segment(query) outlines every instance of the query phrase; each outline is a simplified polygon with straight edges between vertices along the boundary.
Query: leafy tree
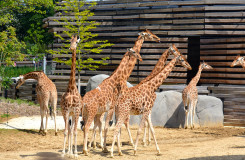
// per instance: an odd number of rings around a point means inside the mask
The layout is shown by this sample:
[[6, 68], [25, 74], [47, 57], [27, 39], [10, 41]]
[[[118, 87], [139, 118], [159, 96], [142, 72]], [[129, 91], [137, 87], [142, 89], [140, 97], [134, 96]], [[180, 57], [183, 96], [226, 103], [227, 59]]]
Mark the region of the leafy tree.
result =
[[[104, 61], [108, 59], [108, 57], [103, 58], [100, 60], [95, 60], [85, 55], [92, 53], [101, 53], [102, 49], [106, 47], [113, 45], [106, 40], [101, 40], [95, 39], [98, 35], [91, 32], [92, 29], [95, 29], [98, 24], [94, 21], [88, 19], [95, 14], [89, 9], [97, 4], [94, 2], [87, 3], [86, 1], [82, 0], [83, 1], [75, 0], [69, 0], [57, 4], [56, 10], [61, 12], [59, 19], [53, 20], [57, 22], [63, 23], [63, 31], [62, 35], [55, 32], [54, 35], [59, 39], [64, 42], [60, 50], [49, 50], [48, 52], [52, 54], [66, 54], [70, 53], [69, 49], [70, 45], [70, 38], [73, 34], [77, 34], [81, 38], [80, 42], [77, 46], [78, 59], [77, 60], [76, 67], [78, 71], [78, 77], [79, 75], [78, 83], [80, 83], [80, 71], [83, 69], [96, 70], [101, 65], [107, 65]], [[67, 60], [56, 58], [54, 60], [59, 63], [63, 63], [67, 65], [71, 65], [71, 58]], [[63, 38], [68, 36], [68, 39]]]
[[6, 66], [15, 66], [15, 62], [16, 60], [21, 61], [23, 60], [25, 56], [21, 51], [24, 47], [25, 49], [25, 44], [24, 42], [20, 42], [16, 37], [15, 28], [11, 27], [8, 27], [6, 31], [0, 32], [0, 73], [1, 80], [0, 81], [0, 90], [2, 86], [3, 83], [5, 88], [8, 87], [10, 80], [11, 77], [7, 77], [5, 73], [5, 70]]

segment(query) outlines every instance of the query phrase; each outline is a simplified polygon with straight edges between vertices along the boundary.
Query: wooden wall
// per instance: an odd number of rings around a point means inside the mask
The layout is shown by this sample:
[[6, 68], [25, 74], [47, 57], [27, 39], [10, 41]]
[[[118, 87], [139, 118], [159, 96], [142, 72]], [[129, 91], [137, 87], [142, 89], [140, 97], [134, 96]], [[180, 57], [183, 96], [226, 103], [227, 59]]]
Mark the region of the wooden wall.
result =
[[[200, 36], [201, 40], [201, 61], [205, 60], [215, 67], [214, 71], [204, 71], [200, 83], [213, 83], [244, 84], [244, 76], [240, 73], [244, 71], [240, 68], [229, 68], [231, 62], [237, 54], [244, 54], [244, 48], [243, 44], [244, 40], [243, 35], [245, 35], [245, 26], [243, 17], [245, 13], [245, 2], [242, 0], [208, 0], [186, 1], [175, 1], [157, 0], [153, 1], [147, 0], [115, 0], [113, 1], [100, 1], [97, 6], [92, 9], [95, 14], [91, 19], [101, 23], [93, 32], [98, 34], [100, 39], [107, 39], [115, 45], [110, 48], [105, 49], [101, 55], [94, 54], [90, 55], [92, 58], [109, 57], [108, 66], [101, 66], [99, 70], [95, 71], [83, 70], [81, 77], [86, 82], [92, 76], [98, 74], [110, 74], [116, 68], [127, 48], [132, 47], [137, 37], [137, 33], [147, 28], [151, 30], [161, 38], [162, 43], [148, 42], [144, 43], [141, 51], [144, 61], [137, 64], [129, 80], [136, 83], [148, 75], [151, 71], [162, 53], [166, 49], [174, 42], [183, 54], [187, 55], [188, 47], [188, 37], [193, 36]], [[44, 19], [44, 27], [49, 27], [51, 32], [57, 32], [63, 37], [68, 38], [63, 32], [62, 23], [55, 22], [54, 19], [61, 19], [62, 15], [71, 18], [73, 17], [65, 14], [61, 15], [57, 13], [55, 16]], [[186, 83], [187, 72], [183, 67], [177, 66], [164, 83]], [[69, 67], [62, 64], [57, 64], [53, 76], [49, 76], [54, 80], [69, 80]], [[54, 49], [59, 49], [62, 41], [57, 38], [53, 45], [49, 46]], [[71, 55], [59, 55], [60, 59]]]

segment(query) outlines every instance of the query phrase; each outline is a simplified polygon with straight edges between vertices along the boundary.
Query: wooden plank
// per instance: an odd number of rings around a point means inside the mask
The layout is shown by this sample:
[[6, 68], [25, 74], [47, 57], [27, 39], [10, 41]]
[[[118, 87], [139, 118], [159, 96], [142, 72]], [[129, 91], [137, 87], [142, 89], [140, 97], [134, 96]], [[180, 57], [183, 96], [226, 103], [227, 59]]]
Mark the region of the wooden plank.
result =
[[214, 18], [221, 17], [226, 17], [224, 18], [229, 17], [243, 17], [243, 12], [206, 12], [205, 15], [205, 17], [216, 17]]
[[243, 80], [231, 80], [217, 79], [200, 79], [200, 83], [207, 84], [207, 83], [214, 84], [245, 84], [245, 81]]
[[244, 35], [245, 33], [245, 31], [236, 31], [224, 30], [226, 31], [220, 30], [206, 30], [205, 29], [204, 34], [209, 35]]
[[239, 29], [245, 29], [245, 23], [244, 25], [242, 24], [239, 24], [235, 25], [205, 25], [205, 29], [223, 29], [221, 30], [230, 29], [234, 30]]
[[203, 24], [204, 23], [204, 19], [177, 19], [175, 20], [174, 18], [173, 23], [174, 24], [201, 24], [199, 23]]
[[244, 74], [235, 74], [221, 73], [202, 73], [201, 77], [204, 78], [208, 78], [212, 77], [219, 78], [243, 78], [244, 80], [245, 76]]
[[169, 31], [167, 32], [169, 36], [170, 35], [200, 35], [204, 34], [204, 31], [203, 30], [199, 30], [195, 31], [189, 30], [191, 31]]
[[228, 11], [235, 10], [239, 11], [240, 10], [245, 10], [245, 6], [236, 6], [238, 5], [234, 6], [218, 6], [214, 5], [216, 6], [207, 6], [203, 7], [205, 8], [205, 11]]
[[219, 19], [215, 18], [216, 19], [209, 18], [205, 18], [205, 23], [230, 23], [228, 24], [237, 23], [245, 23], [245, 19], [241, 18], [234, 18], [230, 19], [232, 18]]

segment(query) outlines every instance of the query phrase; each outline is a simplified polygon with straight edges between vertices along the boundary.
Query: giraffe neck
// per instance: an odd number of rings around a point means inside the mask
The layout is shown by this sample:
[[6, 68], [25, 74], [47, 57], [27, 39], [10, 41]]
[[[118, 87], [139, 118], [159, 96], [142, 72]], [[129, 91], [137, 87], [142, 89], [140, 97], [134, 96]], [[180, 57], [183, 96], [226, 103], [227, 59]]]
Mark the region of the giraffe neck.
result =
[[[130, 56], [130, 60], [129, 58], [128, 64], [125, 69], [127, 70], [127, 74], [125, 78], [125, 80], [127, 80], [131, 74], [134, 68], [137, 61], [137, 58], [134, 56]], [[138, 53], [140, 53], [140, 51], [144, 41], [144, 39], [140, 34], [135, 42], [135, 45], [133, 46], [133, 50]]]
[[72, 55], [72, 62], [71, 69], [70, 78], [68, 86], [67, 91], [70, 91], [70, 89], [75, 89], [76, 87], [76, 81], [74, 80], [76, 80], [75, 76], [76, 66], [76, 50], [77, 49], [73, 50]]
[[115, 70], [109, 78], [114, 80], [111, 82], [114, 83], [116, 86], [116, 83], [120, 83], [120, 80], [124, 79], [123, 78], [123, 74], [124, 76], [126, 72], [125, 68], [127, 67], [129, 59], [130, 59], [129, 53], [127, 52], [126, 52], [123, 57], [119, 65], [116, 70]]
[[149, 80], [154, 77], [157, 73], [159, 73], [164, 66], [166, 61], [170, 54], [169, 49], [167, 49], [162, 55], [155, 66], [151, 73], [144, 79], [140, 82], [140, 84], [145, 82]]
[[202, 69], [201, 65], [200, 65], [197, 73], [195, 77], [192, 77], [194, 78], [190, 81], [189, 85], [194, 86], [192, 85], [196, 86], [199, 80], [201, 75]]
[[40, 72], [41, 71], [33, 71], [35, 72], [30, 72], [23, 75], [23, 77], [26, 81], [28, 79], [32, 79], [39, 80]]
[[177, 58], [179, 57], [174, 57], [160, 72], [151, 79], [144, 83], [142, 83], [148, 86], [151, 86], [151, 91], [156, 91], [158, 87], [159, 87], [168, 76], [171, 72], [175, 66], [177, 61]]

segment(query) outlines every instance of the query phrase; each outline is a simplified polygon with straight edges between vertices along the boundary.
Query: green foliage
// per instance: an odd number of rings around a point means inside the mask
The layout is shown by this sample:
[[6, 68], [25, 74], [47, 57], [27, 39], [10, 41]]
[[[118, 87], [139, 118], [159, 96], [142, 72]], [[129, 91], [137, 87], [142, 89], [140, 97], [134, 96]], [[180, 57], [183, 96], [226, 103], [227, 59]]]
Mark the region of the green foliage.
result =
[[[77, 47], [77, 53], [81, 53], [81, 57], [77, 61], [76, 67], [79, 71], [83, 69], [95, 70], [101, 65], [107, 65], [104, 61], [108, 59], [108, 57], [103, 58], [100, 60], [95, 60], [92, 58], [85, 58], [85, 55], [91, 53], [101, 53], [102, 49], [113, 45], [106, 40], [97, 40], [96, 38], [98, 35], [90, 32], [93, 28], [94, 30], [98, 24], [94, 21], [88, 19], [95, 14], [89, 9], [97, 4], [93, 2], [88, 3], [84, 1], [74, 0], [67, 0], [61, 4], [56, 7], [56, 11], [61, 11], [60, 16], [61, 18], [53, 21], [64, 23], [63, 28], [63, 34], [70, 38], [65, 39], [58, 33], [54, 33], [55, 37], [62, 40], [64, 42], [60, 50], [48, 50], [49, 53], [54, 54], [68, 54], [70, 45], [70, 39], [73, 34], [78, 34], [81, 40]], [[71, 65], [71, 59], [65, 60], [57, 58], [54, 60], [60, 63], [63, 63], [67, 65]], [[74, 16], [74, 18], [70, 16]]]
[[10, 114], [3, 114], [2, 113], [1, 118], [6, 118], [10, 117]]
[[39, 106], [39, 104], [35, 104], [34, 102], [20, 99], [15, 99], [7, 98], [7, 99], [3, 97], [0, 97], [0, 101], [12, 103], [17, 103], [19, 105], [23, 104], [27, 104], [31, 106]]
[[21, 49], [25, 48], [25, 43], [19, 41], [16, 37], [15, 28], [11, 27], [8, 27], [6, 31], [0, 32], [0, 74], [1, 79], [0, 82], [0, 89], [2, 85], [6, 88], [7, 87], [8, 87], [11, 82], [11, 77], [6, 76], [6, 72], [5, 70], [7, 66], [15, 66], [15, 62], [13, 61], [22, 61], [24, 58], [25, 56], [22, 52], [21, 54]]
[[24, 42], [20, 42], [16, 37], [15, 28], [11, 27], [8, 27], [6, 31], [0, 32], [0, 65], [1, 67], [3, 62], [4, 63], [8, 66], [9, 65], [14, 65], [14, 60], [22, 61], [24, 59], [25, 55], [21, 53], [21, 49], [25, 48], [25, 44]]
[[5, 1], [0, 1], [0, 26], [3, 25], [9, 24], [16, 20], [15, 17], [15, 12], [24, 14], [22, 13], [32, 12], [40, 14], [46, 14], [46, 11], [41, 10], [37, 9], [37, 7], [41, 8], [42, 7], [49, 7], [53, 6], [53, 0], [3, 0]]
[[[1, 74], [5, 76], [2, 77], [2, 87], [7, 89], [13, 82], [11, 79], [13, 77], [18, 77], [20, 75], [25, 74], [29, 72], [35, 71], [35, 67], [31, 67], [23, 66], [25, 67], [20, 67], [6, 66], [8, 67], [2, 66], [4, 67], [0, 67], [1, 72], [4, 72]], [[38, 70], [42, 70], [41, 66], [40, 68], [36, 69]]]

